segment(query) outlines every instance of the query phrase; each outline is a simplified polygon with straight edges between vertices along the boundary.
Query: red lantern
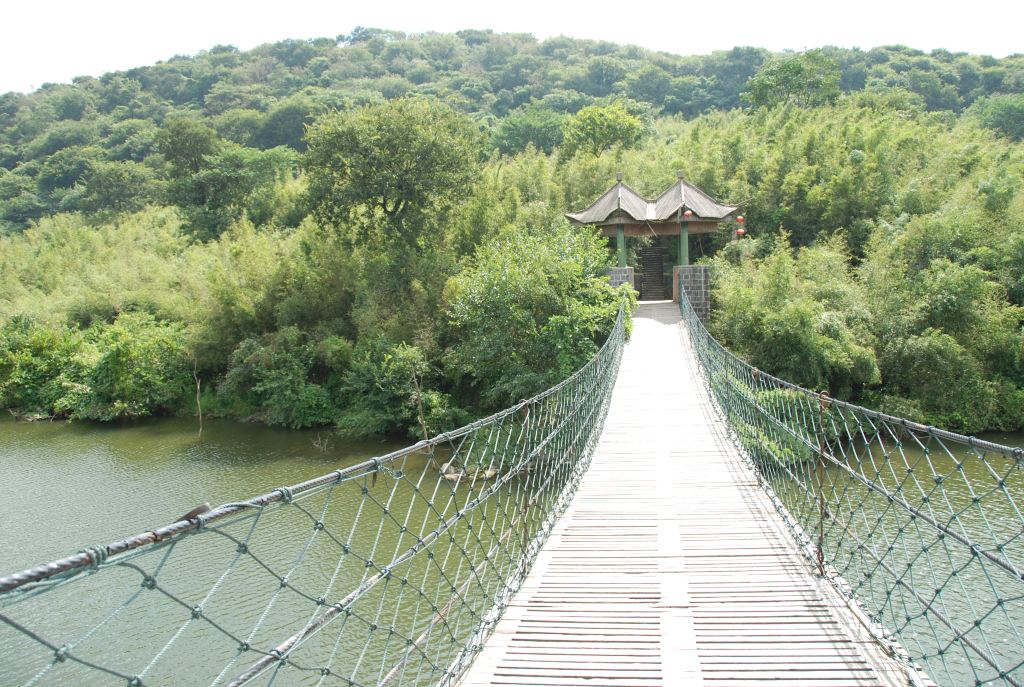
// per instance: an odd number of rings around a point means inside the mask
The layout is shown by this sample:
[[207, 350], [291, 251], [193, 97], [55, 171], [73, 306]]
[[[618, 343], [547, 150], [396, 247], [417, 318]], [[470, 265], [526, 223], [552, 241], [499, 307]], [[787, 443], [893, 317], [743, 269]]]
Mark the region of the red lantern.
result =
[[740, 215], [736, 217], [736, 221], [741, 224], [745, 222], [745, 217], [741, 215]]
[[746, 230], [741, 227], [736, 230], [736, 234], [741, 237], [745, 235], [745, 231]]
[[688, 219], [692, 217], [693, 216], [693, 212], [691, 210], [687, 209], [683, 214], [684, 217]]

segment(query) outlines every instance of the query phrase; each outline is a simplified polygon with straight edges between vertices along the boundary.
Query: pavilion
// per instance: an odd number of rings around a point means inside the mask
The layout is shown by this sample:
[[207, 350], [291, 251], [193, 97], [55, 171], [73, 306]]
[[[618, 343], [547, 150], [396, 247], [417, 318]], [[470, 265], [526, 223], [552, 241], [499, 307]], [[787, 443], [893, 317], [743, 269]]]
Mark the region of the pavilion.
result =
[[[684, 179], [682, 173], [677, 174], [677, 181], [654, 200], [646, 199], [624, 183], [621, 172], [615, 184], [589, 207], [581, 211], [567, 214], [567, 218], [579, 225], [598, 225], [605, 237], [616, 237], [618, 268], [630, 268], [627, 264], [628, 237], [652, 237], [653, 241], [638, 250], [641, 299], [659, 299], [676, 290], [669, 284], [678, 270], [665, 270], [665, 257], [672, 257], [676, 268], [689, 265], [690, 236], [714, 232], [718, 224], [735, 213], [740, 207], [720, 204], [703, 191]], [[665, 237], [679, 237], [676, 243]]]

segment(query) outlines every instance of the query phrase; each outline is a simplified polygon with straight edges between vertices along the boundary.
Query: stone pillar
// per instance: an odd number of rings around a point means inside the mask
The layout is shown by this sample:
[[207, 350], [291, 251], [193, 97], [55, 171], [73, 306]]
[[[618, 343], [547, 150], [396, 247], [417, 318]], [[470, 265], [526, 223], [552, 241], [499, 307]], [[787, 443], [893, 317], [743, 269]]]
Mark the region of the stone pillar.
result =
[[710, 310], [710, 286], [709, 271], [707, 265], [687, 265], [674, 267], [673, 284], [673, 299], [678, 302], [680, 298], [680, 284], [686, 295], [701, 321], [706, 323]]
[[609, 281], [612, 287], [617, 287], [627, 282], [631, 288], [635, 289], [635, 281], [634, 268], [630, 267], [615, 267], [609, 269], [608, 274]]
[[619, 224], [617, 228], [617, 234], [616, 238], [617, 242], [618, 267], [623, 268], [627, 267], [626, 250], [626, 242], [624, 230], [624, 225]]

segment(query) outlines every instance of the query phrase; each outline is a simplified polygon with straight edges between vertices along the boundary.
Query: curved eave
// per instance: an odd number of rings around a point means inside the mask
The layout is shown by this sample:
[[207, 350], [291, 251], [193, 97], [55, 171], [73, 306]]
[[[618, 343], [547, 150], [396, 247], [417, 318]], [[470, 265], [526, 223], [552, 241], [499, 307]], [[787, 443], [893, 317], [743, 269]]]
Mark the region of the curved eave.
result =
[[621, 213], [638, 222], [642, 222], [653, 218], [653, 203], [648, 201], [620, 180], [589, 207], [582, 211], [566, 214], [566, 218], [581, 224], [600, 224], [608, 222], [612, 216]]
[[680, 179], [654, 201], [647, 200], [620, 180], [585, 210], [564, 214], [569, 220], [581, 225], [640, 224], [680, 222], [682, 218], [682, 213], [689, 209], [694, 215], [687, 221], [719, 222], [738, 210], [739, 206], [722, 205], [698, 188], [682, 179]]
[[[721, 221], [727, 218], [731, 215], [739, 210], [740, 206], [721, 206], [721, 212], [711, 215], [700, 215], [695, 210], [692, 220]], [[686, 209], [694, 210], [684, 206], [683, 211], [684, 213]]]
[[[607, 225], [636, 223], [637, 224], [654, 224], [677, 223], [681, 221], [688, 221], [695, 222], [699, 221], [718, 222], [725, 220], [739, 210], [741, 206], [722, 206], [722, 213], [713, 215], [702, 215], [696, 212], [689, 218], [682, 218], [682, 213], [691, 208], [684, 206], [676, 212], [672, 212], [668, 217], [637, 218], [623, 210], [617, 210], [601, 218], [587, 218], [585, 211], [574, 213], [564, 213], [566, 218], [579, 225]], [[619, 213], [626, 216], [629, 220], [614, 216]]]
[[643, 219], [638, 219], [624, 211], [616, 211], [601, 219], [586, 219], [579, 217], [584, 213], [566, 213], [565, 217], [577, 225], [592, 226], [609, 226], [621, 224], [643, 224], [649, 220]]

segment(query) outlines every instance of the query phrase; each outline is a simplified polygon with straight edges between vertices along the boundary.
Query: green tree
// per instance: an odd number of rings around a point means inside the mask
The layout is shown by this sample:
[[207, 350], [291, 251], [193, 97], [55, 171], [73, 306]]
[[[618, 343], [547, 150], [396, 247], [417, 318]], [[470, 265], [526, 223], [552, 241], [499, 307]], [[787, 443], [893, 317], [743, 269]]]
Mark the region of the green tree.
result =
[[241, 108], [228, 110], [212, 118], [212, 124], [220, 136], [235, 143], [242, 145], [252, 145], [263, 127], [264, 114], [258, 110]]
[[837, 62], [820, 49], [816, 49], [793, 55], [773, 59], [763, 65], [748, 82], [744, 99], [755, 106], [769, 107], [788, 102], [801, 107], [813, 107], [834, 102], [840, 94], [840, 71]]
[[115, 419], [142, 417], [178, 409], [192, 381], [188, 358], [184, 328], [180, 323], [157, 322], [149, 313], [122, 313], [113, 324], [94, 328], [90, 332], [91, 350], [82, 353], [88, 365], [80, 384], [71, 389], [61, 402], [72, 417], [107, 421]]
[[253, 141], [258, 146], [266, 149], [281, 146], [287, 146], [300, 152], [306, 151], [305, 128], [312, 123], [319, 107], [312, 99], [303, 95], [295, 95], [275, 103], [264, 116], [260, 129]]
[[493, 135], [492, 142], [503, 154], [510, 155], [526, 149], [531, 144], [538, 149], [548, 153], [560, 145], [563, 139], [562, 124], [565, 116], [553, 110], [536, 107], [528, 107], [515, 110], [502, 119]]
[[62, 120], [47, 127], [45, 131], [24, 146], [23, 152], [25, 159], [41, 159], [58, 151], [73, 146], [87, 146], [95, 142], [98, 137], [96, 123], [89, 121]]
[[615, 57], [607, 56], [598, 56], [589, 60], [586, 64], [585, 71], [586, 77], [582, 82], [579, 90], [599, 97], [609, 95], [617, 83], [626, 76], [627, 70], [622, 61]]
[[156, 141], [159, 129], [153, 122], [143, 119], [126, 119], [111, 126], [108, 135], [103, 139], [102, 144], [106, 148], [108, 158], [115, 160], [130, 160], [136, 162], [141, 162], [156, 149]]
[[240, 342], [274, 330], [277, 324], [275, 309], [282, 270], [290, 265], [295, 247], [284, 234], [271, 228], [258, 231], [249, 221], [243, 220], [234, 224], [214, 241], [205, 244], [202, 257], [203, 269], [203, 287], [202, 308], [194, 338], [195, 353], [200, 369], [217, 375], [226, 369], [232, 353]]
[[952, 84], [944, 83], [934, 71], [918, 69], [914, 69], [906, 74], [907, 88], [913, 92], [917, 93], [924, 98], [929, 110], [957, 110], [961, 109], [962, 103], [956, 89]]
[[609, 105], [595, 105], [582, 108], [577, 114], [567, 118], [563, 124], [564, 143], [562, 152], [567, 158], [580, 151], [595, 155], [617, 146], [628, 148], [638, 145], [646, 133], [644, 122], [637, 116], [629, 112], [622, 101], [617, 101]]
[[206, 239], [220, 235], [230, 223], [239, 219], [245, 211], [251, 210], [260, 190], [270, 188], [290, 177], [296, 160], [296, 153], [284, 146], [265, 151], [230, 144], [222, 145], [216, 154], [204, 156], [202, 169], [194, 174], [173, 180], [169, 187], [170, 197], [183, 211], [193, 232], [201, 238]]
[[995, 95], [977, 103], [974, 108], [983, 125], [1015, 141], [1024, 140], [1024, 93]]
[[446, 357], [446, 367], [468, 398], [478, 398], [483, 408], [492, 410], [530, 396], [582, 366], [596, 351], [613, 326], [621, 295], [610, 287], [603, 273], [610, 257], [605, 244], [596, 233], [573, 229], [563, 222], [549, 229], [512, 228], [481, 245], [467, 269], [451, 280], [445, 290], [449, 318], [457, 340]]
[[[228, 371], [218, 387], [218, 403], [236, 413], [256, 418], [272, 425], [298, 428], [330, 424], [338, 411], [327, 390], [337, 386], [340, 375], [345, 372], [351, 352], [351, 344], [339, 339], [340, 345], [320, 347], [298, 328], [288, 327], [275, 332], [242, 341], [231, 355]], [[322, 355], [336, 349], [348, 351], [342, 354]]]
[[76, 331], [60, 327], [48, 327], [23, 316], [17, 316], [4, 322], [0, 329], [0, 405], [28, 414], [52, 415], [67, 392], [67, 385], [75, 383], [81, 377], [81, 368], [76, 357], [81, 343], [81, 335]]
[[192, 119], [178, 118], [170, 121], [164, 125], [157, 137], [157, 149], [171, 165], [175, 177], [183, 177], [199, 173], [204, 165], [205, 158], [217, 152], [221, 144], [216, 132], [204, 123]]
[[[738, 46], [726, 51], [717, 51], [698, 61], [697, 75], [704, 78], [710, 98], [709, 106], [728, 110], [737, 107], [741, 102], [740, 94], [745, 85], [763, 64], [770, 54], [765, 49], [746, 46]], [[691, 70], [682, 70], [683, 75]]]
[[951, 336], [939, 330], [929, 328], [918, 334], [887, 342], [882, 348], [881, 365], [889, 391], [916, 400], [925, 414], [923, 418], [914, 418], [957, 431], [975, 433], [987, 427], [990, 417], [996, 410], [996, 397], [993, 386], [985, 383], [983, 372], [977, 360]]
[[344, 379], [343, 392], [351, 401], [338, 422], [339, 431], [350, 436], [362, 436], [396, 434], [426, 438], [431, 435], [457, 427], [467, 419], [465, 413], [455, 406], [450, 396], [440, 392], [430, 386], [436, 382], [437, 372], [418, 347], [403, 343], [394, 344], [383, 337], [374, 337], [360, 345], [353, 356], [351, 367]]
[[103, 158], [103, 150], [95, 146], [82, 147], [72, 146], [61, 150], [49, 156], [43, 161], [36, 179], [39, 190], [44, 193], [48, 194], [60, 188], [67, 188], [72, 186], [82, 178], [93, 163]]
[[52, 108], [58, 120], [81, 120], [93, 107], [93, 97], [91, 93], [83, 88], [77, 88], [73, 86], [58, 86], [48, 91], [46, 99], [47, 104]]
[[652, 64], [647, 64], [630, 73], [626, 78], [626, 90], [629, 96], [638, 102], [647, 102], [657, 106], [661, 106], [672, 89], [672, 76], [659, 66]]
[[318, 216], [324, 223], [342, 223], [352, 218], [355, 211], [362, 206], [384, 217], [391, 229], [409, 243], [415, 243], [421, 224], [406, 221], [408, 215], [419, 215], [443, 208], [464, 195], [477, 176], [481, 135], [470, 119], [440, 102], [419, 98], [404, 98], [322, 116], [308, 130], [309, 149], [305, 159]]
[[83, 176], [83, 182], [77, 201], [77, 208], [105, 219], [122, 212], [134, 212], [142, 209], [148, 204], [161, 196], [162, 186], [151, 169], [141, 164], [129, 161], [93, 161]]
[[848, 268], [846, 255], [838, 242], [802, 249], [794, 256], [786, 236], [765, 244], [769, 254], [761, 260], [744, 254], [736, 266], [729, 261], [732, 251], [728, 251], [713, 262], [715, 310], [711, 328], [717, 337], [757, 367], [811, 389], [828, 389], [831, 394], [845, 398], [855, 397], [880, 381], [876, 355], [863, 341], [866, 337], [862, 296]]
[[28, 222], [42, 216], [48, 208], [45, 198], [41, 197], [34, 179], [20, 172], [20, 167], [19, 171], [9, 172], [5, 170], [0, 170], [0, 232], [11, 231], [23, 228]]

